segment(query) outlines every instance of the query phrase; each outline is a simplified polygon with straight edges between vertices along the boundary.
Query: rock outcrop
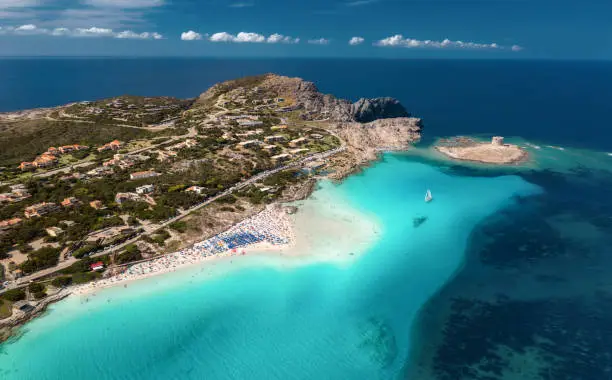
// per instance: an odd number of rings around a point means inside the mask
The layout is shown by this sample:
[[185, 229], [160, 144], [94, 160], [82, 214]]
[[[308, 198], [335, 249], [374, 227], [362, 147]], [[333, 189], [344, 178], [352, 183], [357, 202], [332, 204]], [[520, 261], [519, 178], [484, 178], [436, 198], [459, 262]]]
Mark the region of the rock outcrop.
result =
[[354, 117], [354, 120], [363, 123], [368, 123], [380, 119], [404, 117], [409, 117], [410, 115], [397, 99], [386, 97], [376, 98], [370, 99], [362, 98], [352, 105], [352, 113]]

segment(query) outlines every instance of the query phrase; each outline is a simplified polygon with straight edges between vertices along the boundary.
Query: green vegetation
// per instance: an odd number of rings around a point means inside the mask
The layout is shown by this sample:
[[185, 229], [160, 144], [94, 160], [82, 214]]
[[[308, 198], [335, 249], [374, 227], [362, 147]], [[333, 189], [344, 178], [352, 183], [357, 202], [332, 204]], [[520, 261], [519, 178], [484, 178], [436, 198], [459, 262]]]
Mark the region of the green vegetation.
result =
[[9, 301], [16, 302], [22, 300], [24, 300], [26, 297], [25, 291], [22, 289], [10, 289], [5, 292], [1, 295], [1, 299], [2, 298]]
[[177, 221], [172, 223], [168, 226], [173, 230], [174, 230], [180, 233], [182, 233], [186, 232], [187, 228], [187, 223], [183, 221]]
[[143, 258], [140, 251], [134, 244], [126, 245], [124, 252], [115, 256], [115, 264], [123, 264], [139, 260]]
[[44, 285], [40, 283], [35, 282], [30, 284], [29, 283], [28, 289], [29, 293], [33, 295], [35, 299], [41, 299], [47, 296]]
[[293, 170], [287, 170], [279, 172], [269, 176], [263, 181], [264, 185], [269, 186], [284, 186], [288, 184], [297, 182], [300, 174], [299, 170], [291, 169]]
[[59, 259], [60, 250], [56, 248], [48, 247], [44, 247], [40, 249], [32, 252], [28, 255], [28, 259], [26, 261], [19, 265], [19, 267], [25, 274], [29, 274], [43, 269], [51, 267], [56, 265]]
[[10, 317], [12, 314], [12, 302], [6, 299], [0, 299], [0, 319], [4, 319]]
[[99, 248], [97, 245], [89, 244], [88, 244], [79, 248], [72, 253], [72, 256], [78, 259], [80, 259]]
[[54, 287], [60, 288], [63, 287], [70, 285], [72, 282], [72, 278], [69, 276], [61, 276], [53, 279], [51, 283]]

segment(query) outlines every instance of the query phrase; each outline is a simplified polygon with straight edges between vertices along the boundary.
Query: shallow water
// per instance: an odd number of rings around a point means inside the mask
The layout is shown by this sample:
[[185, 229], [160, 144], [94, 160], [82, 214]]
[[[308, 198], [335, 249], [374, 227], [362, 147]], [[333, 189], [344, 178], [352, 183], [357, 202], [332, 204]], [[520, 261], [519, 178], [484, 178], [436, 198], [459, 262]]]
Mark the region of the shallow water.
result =
[[[321, 208], [330, 207], [329, 196], [341, 198], [334, 206], [352, 208], [372, 218], [380, 227], [378, 238], [371, 247], [358, 240], [355, 247], [337, 246], [356, 254], [348, 265], [335, 262], [284, 267], [279, 261], [284, 258], [248, 257], [220, 263], [214, 268], [194, 267], [120, 288], [101, 291], [87, 301], [76, 296], [53, 306], [47, 315], [28, 324], [22, 337], [1, 346], [0, 366], [2, 379], [202, 379], [388, 379], [398, 376], [410, 351], [412, 322], [422, 306], [460, 267], [468, 238], [475, 225], [502, 208], [516, 202], [515, 196], [539, 194], [541, 189], [516, 176], [487, 178], [447, 175], [434, 167], [397, 155], [385, 155], [383, 161], [335, 186], [326, 182], [308, 201]], [[433, 190], [434, 202], [424, 203], [423, 198], [426, 188]], [[414, 218], [427, 218], [416, 228]], [[367, 245], [367, 252], [358, 252]], [[321, 238], [333, 240], [332, 235]]]

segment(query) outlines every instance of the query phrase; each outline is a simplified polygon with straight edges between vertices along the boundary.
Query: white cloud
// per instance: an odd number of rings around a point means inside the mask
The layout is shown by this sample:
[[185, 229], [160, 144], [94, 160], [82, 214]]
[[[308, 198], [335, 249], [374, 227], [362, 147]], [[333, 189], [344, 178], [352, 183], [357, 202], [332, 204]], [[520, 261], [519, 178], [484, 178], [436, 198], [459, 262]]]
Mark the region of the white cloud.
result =
[[294, 44], [299, 43], [300, 39], [282, 35], [283, 34], [274, 33], [267, 37], [261, 34], [249, 32], [241, 32], [235, 35], [225, 32], [219, 32], [213, 34], [209, 37], [209, 41], [214, 42], [250, 43], [262, 43], [266, 42], [272, 44], [281, 43]]
[[355, 46], [356, 45], [362, 44], [365, 41], [364, 38], [360, 37], [352, 37], [349, 41], [349, 45]]
[[267, 39], [267, 43], [281, 43], [294, 44], [299, 43], [300, 39], [298, 38], [293, 38], [289, 36], [285, 36], [280, 34], [274, 34], [270, 35]]
[[56, 28], [51, 31], [51, 35], [54, 36], [69, 36], [71, 32], [71, 30], [67, 28], [63, 28]]
[[186, 41], [200, 40], [202, 39], [202, 35], [192, 30], [189, 30], [189, 31], [181, 33], [181, 40]]
[[47, 35], [57, 37], [109, 37], [121, 39], [152, 39], [156, 40], [164, 38], [163, 36], [156, 32], [145, 32], [137, 33], [131, 30], [127, 30], [116, 32], [109, 28], [89, 27], [91, 28], [75, 28], [73, 29], [62, 27], [52, 29], [40, 28], [33, 24], [27, 24], [16, 27], [7, 27], [3, 29], [1, 27], [2, 34], [25, 35], [31, 35], [35, 34], [42, 35]]
[[77, 28], [73, 30], [70, 35], [80, 37], [112, 37], [114, 34], [112, 29], [106, 28], [91, 27], [89, 28]]
[[517, 45], [513, 45], [511, 48], [511, 50], [517, 52], [523, 50], [523, 48], [521, 46]]
[[209, 38], [209, 40], [213, 42], [234, 42], [235, 36], [226, 32], [219, 32], [212, 34]]
[[130, 30], [126, 30], [118, 33], [115, 36], [115, 38], [124, 39], [154, 39], [156, 40], [163, 39], [163, 37], [160, 33], [152, 32], [153, 33], [147, 32], [137, 33]]
[[246, 42], [247, 43], [261, 43], [266, 41], [266, 37], [260, 34], [248, 32], [239, 32], [235, 38], [234, 42], [242, 43]]
[[306, 41], [310, 44], [321, 45], [328, 45], [330, 42], [330, 40], [324, 38], [320, 38], [318, 39], [313, 39]]
[[145, 8], [149, 8], [156, 7], [164, 5], [164, 0], [85, 0], [84, 3], [93, 6], [103, 8], [115, 8], [126, 9]]
[[501, 49], [506, 49], [506, 48], [495, 43], [482, 43], [459, 41], [452, 41], [448, 39], [445, 39], [441, 41], [427, 40], [420, 40], [409, 38], [405, 38], [400, 34], [398, 34], [378, 41], [374, 43], [375, 46], [390, 47], [419, 48], [437, 48], [444, 49], [448, 48], [453, 49], [490, 49], [494, 50]]

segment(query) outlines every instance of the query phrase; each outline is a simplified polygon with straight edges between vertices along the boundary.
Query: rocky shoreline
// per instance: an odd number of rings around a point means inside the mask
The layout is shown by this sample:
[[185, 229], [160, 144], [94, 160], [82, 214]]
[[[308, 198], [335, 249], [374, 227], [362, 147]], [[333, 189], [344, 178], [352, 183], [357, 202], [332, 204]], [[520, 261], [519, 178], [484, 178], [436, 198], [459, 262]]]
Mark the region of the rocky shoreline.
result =
[[67, 289], [62, 289], [57, 293], [38, 302], [34, 308], [34, 309], [28, 312], [19, 312], [19, 314], [14, 314], [10, 317], [0, 321], [0, 344], [12, 337], [17, 337], [18, 329], [23, 325], [42, 314], [46, 311], [49, 305], [62, 300], [70, 295], [71, 291]]

